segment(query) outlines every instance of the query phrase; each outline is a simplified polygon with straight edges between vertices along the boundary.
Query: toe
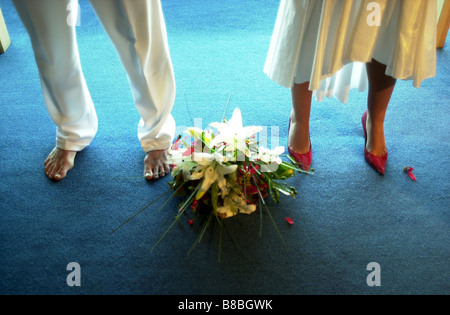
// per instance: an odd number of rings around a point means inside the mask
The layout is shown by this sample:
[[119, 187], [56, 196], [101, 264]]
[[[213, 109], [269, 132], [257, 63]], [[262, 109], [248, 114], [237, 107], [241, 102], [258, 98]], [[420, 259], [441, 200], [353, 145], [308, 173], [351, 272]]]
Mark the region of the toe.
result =
[[59, 181], [65, 178], [67, 174], [71, 167], [66, 165], [66, 166], [61, 167], [55, 174], [53, 178], [55, 180]]
[[167, 162], [166, 150], [158, 150], [154, 151], [148, 151], [144, 160], [145, 170], [144, 174], [151, 173], [153, 176], [146, 176], [147, 180], [151, 179], [156, 180], [170, 174], [170, 167]]
[[55, 168], [53, 164], [50, 164], [48, 168], [46, 170], [46, 174], [48, 178], [53, 179], [55, 174], [56, 173]]
[[153, 178], [155, 179], [159, 179], [161, 174], [160, 173], [160, 169], [161, 168], [157, 167], [154, 169], [154, 173], [152, 174], [154, 174]]
[[153, 179], [153, 173], [150, 171], [146, 171], [144, 174], [145, 179], [149, 181]]
[[47, 175], [48, 175], [50, 171], [53, 166], [49, 163], [48, 162], [45, 166], [44, 171], [46, 174]]
[[58, 150], [60, 149], [55, 148], [48, 156], [44, 163], [45, 167], [44, 169], [45, 173], [49, 179], [56, 180], [58, 181], [64, 179], [69, 171], [74, 167], [74, 163], [76, 152], [72, 151]]
[[66, 172], [58, 171], [60, 172], [58, 172], [55, 174], [53, 179], [59, 181], [65, 178], [66, 176]]

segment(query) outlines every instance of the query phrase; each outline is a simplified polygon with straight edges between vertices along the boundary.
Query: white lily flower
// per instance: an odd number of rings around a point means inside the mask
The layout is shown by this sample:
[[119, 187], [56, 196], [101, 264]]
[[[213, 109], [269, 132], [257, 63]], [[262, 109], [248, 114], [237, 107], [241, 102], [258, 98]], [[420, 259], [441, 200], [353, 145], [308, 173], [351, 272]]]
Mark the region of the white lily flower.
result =
[[169, 150], [168, 163], [175, 166], [172, 170], [172, 174], [176, 174], [181, 169], [179, 168], [184, 168], [183, 162], [184, 163], [186, 159], [187, 158], [182, 155], [188, 150], [186, 149], [179, 149], [175, 150]]
[[171, 164], [177, 165], [182, 163], [185, 159], [185, 157], [183, 157], [183, 154], [188, 150], [183, 148], [184, 149], [171, 150], [169, 151], [168, 162]]
[[209, 165], [213, 162], [216, 162], [220, 164], [226, 163], [228, 162], [228, 158], [222, 154], [218, 152], [213, 153], [199, 152], [195, 152], [194, 150], [193, 156], [193, 160], [199, 164], [204, 165]]
[[199, 144], [203, 142], [208, 146], [210, 146], [211, 142], [213, 139], [213, 134], [208, 130], [203, 130], [199, 128], [193, 127], [189, 127], [185, 132], [191, 135], [194, 139]]
[[218, 178], [218, 174], [215, 170], [215, 166], [209, 165], [203, 172], [203, 181], [201, 186], [197, 194], [196, 198], [197, 200], [203, 197], [203, 196], [217, 180]]
[[238, 213], [234, 213], [232, 210], [230, 205], [222, 206], [217, 208], [217, 213], [219, 213], [220, 217], [225, 218], [229, 218], [234, 216]]
[[256, 205], [252, 204], [247, 204], [244, 194], [240, 191], [239, 192], [233, 191], [230, 195], [231, 200], [238, 209], [240, 213], [249, 214], [253, 213], [256, 209]]
[[[247, 204], [243, 196], [240, 195], [233, 191], [224, 199], [224, 206], [218, 207], [217, 211], [221, 216], [223, 218], [227, 218], [231, 217], [235, 215], [239, 212], [239, 213], [250, 214], [256, 211], [257, 207], [253, 204]], [[235, 213], [233, 210], [233, 208], [238, 210]]]
[[[205, 164], [203, 165], [199, 165], [196, 167], [194, 172], [190, 175], [188, 177], [189, 180], [197, 180], [202, 179], [205, 175], [206, 170], [212, 165], [208, 164]], [[228, 166], [226, 165], [217, 164], [214, 169], [219, 175], [219, 179], [221, 175], [227, 175], [232, 173], [236, 171], [238, 166], [236, 165], [232, 165]]]
[[188, 180], [199, 180], [203, 178], [204, 176], [205, 171], [207, 168], [207, 166], [202, 165], [198, 165], [195, 169], [195, 170], [192, 174], [188, 175]]
[[237, 150], [244, 153], [245, 155], [250, 156], [250, 152], [247, 144], [247, 140], [255, 134], [261, 131], [263, 127], [253, 126], [243, 127], [242, 117], [241, 113], [239, 109], [235, 109], [233, 113], [232, 118], [228, 122], [224, 122], [220, 123], [219, 122], [211, 123], [210, 126], [218, 130], [218, 135], [211, 141], [211, 146], [215, 146], [222, 145], [224, 142], [227, 146], [226, 151], [232, 151]]
[[213, 184], [217, 182], [223, 196], [228, 195], [227, 183], [225, 177], [227, 175], [233, 173], [237, 171], [237, 165], [229, 165], [231, 166], [221, 164], [213, 160], [209, 162], [205, 160], [202, 160], [202, 164], [198, 166], [192, 175], [190, 175], [189, 179], [203, 179], [202, 184], [197, 194], [196, 199], [200, 199], [210, 188]]
[[202, 139], [203, 130], [199, 128], [193, 127], [189, 127], [185, 132], [189, 133], [195, 140], [197, 140], [201, 141]]
[[285, 148], [283, 146], [279, 146], [273, 150], [268, 149], [264, 147], [260, 147], [258, 150], [258, 159], [264, 162], [265, 163], [274, 163], [281, 164], [282, 162], [281, 158], [279, 156], [285, 152]]

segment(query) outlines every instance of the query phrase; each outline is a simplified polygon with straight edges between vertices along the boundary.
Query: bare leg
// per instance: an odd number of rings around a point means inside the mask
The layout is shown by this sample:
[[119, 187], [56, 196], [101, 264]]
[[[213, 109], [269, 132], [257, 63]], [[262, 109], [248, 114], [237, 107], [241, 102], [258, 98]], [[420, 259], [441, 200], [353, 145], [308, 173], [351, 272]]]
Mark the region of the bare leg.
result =
[[382, 156], [387, 152], [384, 131], [384, 124], [386, 112], [397, 80], [385, 74], [386, 66], [373, 59], [372, 62], [366, 64], [369, 83], [368, 104], [368, 112], [366, 125], [367, 131], [367, 150], [371, 153], [377, 156]]
[[295, 84], [291, 91], [292, 95], [293, 111], [291, 115], [291, 125], [289, 137], [289, 146], [294, 152], [302, 154], [307, 153], [310, 149], [310, 142], [309, 125], [311, 106], [312, 94], [313, 92], [309, 90], [309, 82], [299, 84]]
[[67, 174], [67, 172], [73, 168], [74, 164], [75, 157], [77, 153], [76, 151], [71, 151], [63, 150], [58, 148], [54, 148], [47, 158], [44, 163], [45, 167], [45, 172], [48, 177], [55, 180], [59, 181], [65, 178]]
[[156, 180], [166, 175], [170, 174], [171, 170], [167, 159], [168, 155], [168, 150], [156, 150], [147, 152], [144, 161], [144, 170], [145, 168], [144, 175], [147, 180]]

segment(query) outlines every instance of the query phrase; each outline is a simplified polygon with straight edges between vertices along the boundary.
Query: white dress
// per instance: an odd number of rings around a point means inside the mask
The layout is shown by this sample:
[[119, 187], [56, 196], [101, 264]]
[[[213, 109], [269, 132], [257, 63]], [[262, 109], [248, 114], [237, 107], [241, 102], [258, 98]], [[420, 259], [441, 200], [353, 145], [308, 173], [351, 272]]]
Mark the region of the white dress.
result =
[[437, 0], [282, 0], [269, 49], [264, 71], [270, 78], [282, 86], [290, 88], [296, 83], [310, 82], [309, 89], [315, 92], [317, 101], [322, 101], [325, 96], [330, 97], [334, 95], [343, 103], [347, 102], [349, 90], [355, 88], [364, 91], [368, 85], [365, 63], [374, 59], [387, 65], [386, 74], [397, 79], [412, 80], [415, 87], [419, 87], [422, 81], [436, 75], [436, 40], [437, 8]]

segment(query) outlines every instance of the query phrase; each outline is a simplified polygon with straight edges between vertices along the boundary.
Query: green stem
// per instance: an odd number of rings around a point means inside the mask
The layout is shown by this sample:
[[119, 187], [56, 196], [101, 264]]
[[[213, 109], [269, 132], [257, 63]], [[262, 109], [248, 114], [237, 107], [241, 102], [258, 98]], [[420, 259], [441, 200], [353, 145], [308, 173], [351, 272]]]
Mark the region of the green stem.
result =
[[236, 240], [233, 236], [231, 232], [228, 229], [225, 223], [226, 222], [223, 222], [223, 226], [230, 237], [232, 241], [245, 258], [248, 258], [246, 259], [251, 260], [249, 256], [247, 255], [246, 254], [243, 250], [239, 245]]
[[201, 232], [199, 236], [194, 244], [191, 248], [189, 252], [188, 251], [188, 255], [192, 252], [195, 247], [200, 243], [204, 235], [204, 234], [211, 223], [213, 215], [213, 213], [211, 213], [208, 218], [207, 222], [205, 223]]
[[[111, 232], [110, 235], [114, 233], [137, 216], [148, 208], [162, 198], [169, 193], [172, 189], [169, 189], [168, 191], [160, 196], [152, 202], [146, 206], [129, 218], [118, 227]], [[169, 199], [170, 200], [175, 194], [176, 190], [175, 191]], [[167, 205], [167, 200], [163, 205], [164, 207], [166, 203]]]
[[175, 218], [173, 222], [154, 246], [152, 246], [154, 247], [150, 250], [153, 251], [165, 237], [179, 219], [181, 216], [186, 210], [186, 205], [190, 204], [189, 203], [196, 194], [200, 187], [200, 183], [190, 196], [186, 202], [183, 205], [180, 212], [178, 214]]
[[288, 249], [280, 232], [266, 204], [259, 188], [256, 184], [256, 182], [253, 177], [253, 179], [254, 181], [258, 191], [260, 198], [260, 200], [263, 204], [269, 216], [269, 217], [273, 224], [278, 235], [279, 236], [282, 243], [286, 250], [287, 251]]

